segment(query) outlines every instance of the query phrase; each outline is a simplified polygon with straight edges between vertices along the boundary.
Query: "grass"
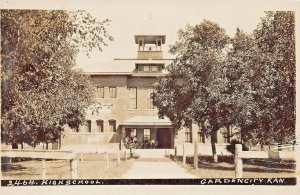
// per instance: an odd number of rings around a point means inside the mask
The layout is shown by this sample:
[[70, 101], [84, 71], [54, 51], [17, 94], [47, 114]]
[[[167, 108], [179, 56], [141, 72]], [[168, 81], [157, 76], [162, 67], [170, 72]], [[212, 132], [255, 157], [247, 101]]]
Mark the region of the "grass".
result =
[[[116, 154], [110, 153], [109, 156], [109, 172], [106, 172], [106, 158], [105, 154], [101, 153], [90, 153], [84, 155], [83, 161], [80, 161], [80, 155], [77, 155], [76, 159], [77, 161], [77, 171], [78, 179], [115, 179], [119, 178], [131, 167], [133, 163], [133, 159], [128, 159], [126, 162], [121, 156], [121, 162], [119, 166], [117, 164], [117, 158]], [[42, 160], [25, 160], [25, 161], [6, 163], [1, 163], [2, 177], [3, 180], [14, 179], [42, 179]], [[68, 161], [64, 160], [47, 160], [46, 165], [46, 173], [47, 179], [71, 179], [70, 170], [70, 165]]]
[[[233, 156], [218, 156], [218, 163], [214, 163], [211, 156], [200, 156], [199, 159], [198, 169], [196, 171], [193, 167], [194, 158], [189, 155], [186, 159], [186, 165], [182, 165], [182, 156], [175, 157], [171, 156], [170, 158], [184, 168], [189, 172], [195, 175], [200, 178], [235, 178], [235, 173], [234, 160]], [[296, 177], [295, 170], [295, 161], [289, 161], [285, 160], [277, 161], [279, 160], [261, 159], [243, 159], [243, 177], [248, 178], [263, 178], [286, 177]]]

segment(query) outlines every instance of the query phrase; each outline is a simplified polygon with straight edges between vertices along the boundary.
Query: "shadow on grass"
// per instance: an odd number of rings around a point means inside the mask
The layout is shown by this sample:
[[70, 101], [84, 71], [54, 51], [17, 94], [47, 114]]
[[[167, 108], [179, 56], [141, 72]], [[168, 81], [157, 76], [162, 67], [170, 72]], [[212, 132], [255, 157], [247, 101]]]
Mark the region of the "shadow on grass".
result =
[[27, 168], [24, 167], [18, 164], [8, 164], [4, 163], [6, 164], [1, 164], [1, 168], [2, 172], [18, 171], [26, 170]]
[[6, 175], [7, 174], [12, 176], [16, 176], [33, 175], [39, 175], [41, 174], [33, 173], [34, 168], [33, 170], [33, 168], [28, 168], [21, 166], [23, 165], [15, 164], [8, 163], [5, 163], [1, 164], [1, 166], [2, 174]]
[[[249, 172], [254, 172], [277, 173], [281, 173], [285, 172], [288, 173], [293, 173], [295, 170], [295, 161], [285, 160], [262, 159], [244, 159], [243, 161], [244, 167], [243, 165], [243, 170]], [[197, 159], [199, 159], [199, 163], [198, 167], [201, 169], [211, 169], [216, 170], [233, 171], [235, 170], [234, 163], [234, 157], [232, 156], [218, 156], [218, 162], [216, 163], [213, 162], [213, 158], [210, 156], [201, 156]], [[189, 156], [187, 157], [186, 158], [186, 164], [189, 165], [193, 165], [194, 161], [194, 157]], [[176, 157], [172, 155], [170, 157], [171, 160], [176, 161], [182, 162], [183, 160], [183, 156], [178, 156]]]

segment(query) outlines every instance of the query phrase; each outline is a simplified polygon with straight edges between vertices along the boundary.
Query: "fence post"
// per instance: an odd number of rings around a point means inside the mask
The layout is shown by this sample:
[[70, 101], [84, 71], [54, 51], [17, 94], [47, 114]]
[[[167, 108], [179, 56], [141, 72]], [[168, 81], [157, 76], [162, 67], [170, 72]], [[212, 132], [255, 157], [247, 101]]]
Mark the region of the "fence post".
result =
[[186, 157], [185, 148], [185, 144], [183, 142], [183, 165], [187, 164], [186, 163]]
[[109, 156], [107, 151], [106, 153], [106, 171], [108, 174], [109, 170]]
[[196, 141], [194, 144], [194, 169], [198, 169], [198, 144]]
[[177, 146], [175, 146], [174, 151], [174, 156], [177, 157]]
[[236, 144], [235, 147], [235, 159], [234, 157], [235, 165], [235, 178], [242, 178], [243, 176], [243, 169], [242, 158], [241, 160], [240, 155], [242, 151], [242, 145], [240, 144]]
[[42, 179], [46, 179], [46, 159], [42, 159]]
[[117, 164], [119, 167], [120, 163], [120, 150], [117, 150]]
[[127, 161], [127, 152], [125, 148], [124, 153], [124, 161]]
[[81, 153], [80, 161], [83, 161], [83, 153]]
[[70, 165], [71, 179], [77, 179], [77, 163], [75, 159], [70, 159]]

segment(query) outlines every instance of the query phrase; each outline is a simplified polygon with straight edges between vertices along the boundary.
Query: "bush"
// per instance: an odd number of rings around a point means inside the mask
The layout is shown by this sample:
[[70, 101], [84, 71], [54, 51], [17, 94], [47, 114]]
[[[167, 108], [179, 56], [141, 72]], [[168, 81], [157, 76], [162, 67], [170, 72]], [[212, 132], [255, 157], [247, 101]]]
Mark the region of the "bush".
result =
[[[235, 139], [233, 139], [232, 141], [231, 139], [230, 145], [227, 145], [226, 147], [227, 151], [228, 151], [234, 155], [235, 153], [235, 145], [237, 144], [241, 144], [241, 142]], [[244, 151], [248, 151], [249, 149], [243, 142], [242, 146], [242, 150]]]

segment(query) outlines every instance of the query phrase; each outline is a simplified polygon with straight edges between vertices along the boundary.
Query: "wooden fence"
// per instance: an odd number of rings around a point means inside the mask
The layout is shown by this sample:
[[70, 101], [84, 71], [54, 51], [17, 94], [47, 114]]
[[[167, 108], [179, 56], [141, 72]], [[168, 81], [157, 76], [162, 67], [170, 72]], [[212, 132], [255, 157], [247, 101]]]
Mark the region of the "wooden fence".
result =
[[294, 160], [295, 158], [295, 154], [294, 152], [274, 151], [242, 151], [242, 145], [240, 144], [236, 144], [235, 147], [235, 155], [234, 159], [235, 165], [235, 178], [242, 178], [243, 176], [243, 164], [242, 159], [251, 159], [249, 158], [263, 159], [267, 158], [272, 159], [290, 159]]
[[[235, 170], [235, 178], [242, 178], [243, 176], [243, 166], [242, 159], [249, 159], [253, 158], [258, 159], [267, 159], [265, 158], [274, 159], [282, 159], [295, 160], [295, 153], [291, 151], [242, 151], [242, 145], [240, 144], [236, 144], [235, 147], [235, 154], [234, 158]], [[194, 159], [193, 168], [196, 169], [198, 168], [198, 158], [199, 154], [198, 147], [198, 143], [194, 143]], [[182, 161], [184, 166], [186, 163], [186, 147], [184, 143], [183, 145], [183, 159]], [[175, 153], [174, 151], [175, 158], [177, 155], [177, 147], [175, 147]]]
[[[47, 179], [46, 176], [46, 161], [47, 159], [58, 160], [68, 160], [70, 165], [70, 171], [71, 179], [76, 179], [78, 178], [77, 173], [77, 166], [76, 155], [80, 153], [80, 161], [84, 161], [84, 153], [91, 153], [87, 151], [83, 152], [74, 152], [70, 150], [35, 150], [21, 149], [23, 150], [17, 149], [1, 149], [1, 157], [7, 157], [12, 158], [17, 157], [26, 158], [37, 159], [41, 159], [42, 163], [42, 179]], [[121, 152], [123, 152], [124, 157], [124, 161], [126, 161], [128, 157], [127, 153], [128, 153], [126, 150], [122, 151], [121, 150], [117, 150], [116, 152], [117, 164], [119, 166], [121, 162]], [[108, 174], [109, 170], [109, 154], [106, 150], [106, 152], [102, 152], [97, 154], [105, 154], [105, 160], [106, 164], [105, 169]]]
[[[193, 167], [194, 169], [198, 169], [198, 158], [199, 154], [198, 145], [199, 145], [196, 141], [194, 144], [194, 160]], [[187, 164], [186, 163], [186, 147], [184, 143], [183, 145], [183, 165]], [[177, 154], [177, 146], [175, 146], [174, 155], [176, 158]]]
[[68, 160], [70, 165], [70, 170], [71, 178], [73, 179], [77, 179], [77, 163], [75, 158], [76, 154], [71, 151], [53, 150], [32, 150], [24, 149], [26, 150], [12, 149], [1, 149], [1, 157], [8, 157], [12, 158], [17, 157], [25, 158], [40, 159], [42, 160], [42, 179], [46, 179], [46, 161], [47, 159], [60, 160]]
[[[116, 153], [117, 165], [118, 167], [121, 163], [121, 154], [123, 151], [124, 161], [127, 161], [128, 156], [127, 153], [129, 153], [125, 150], [117, 150]], [[109, 170], [109, 152], [105, 151], [107, 152], [101, 152], [103, 153], [96, 152], [99, 154], [105, 154], [106, 167], [106, 171], [108, 174]], [[84, 154], [87, 153], [91, 153], [89, 152], [78, 152], [80, 155], [80, 161], [84, 161]]]

